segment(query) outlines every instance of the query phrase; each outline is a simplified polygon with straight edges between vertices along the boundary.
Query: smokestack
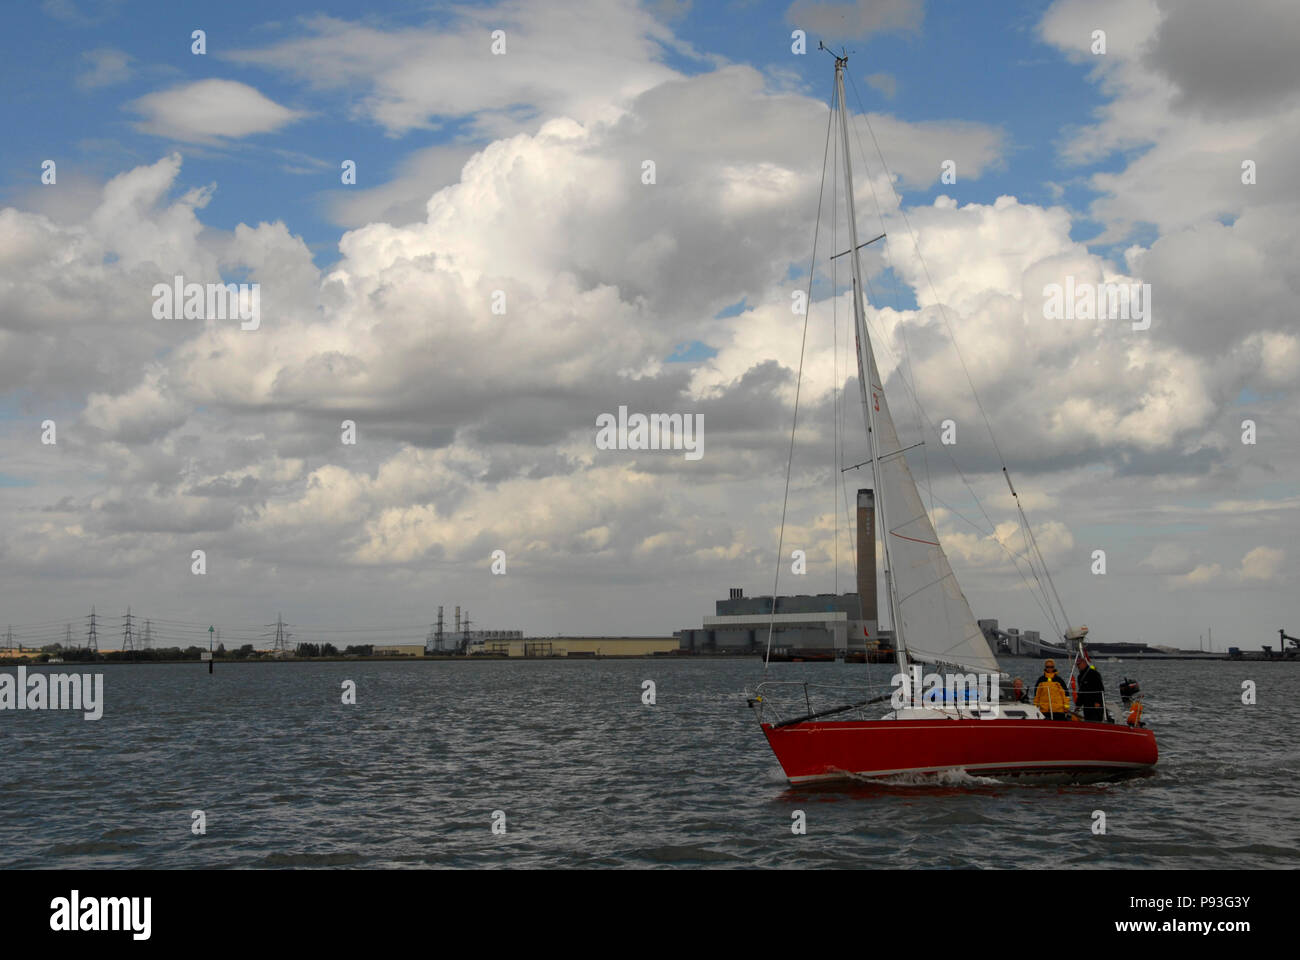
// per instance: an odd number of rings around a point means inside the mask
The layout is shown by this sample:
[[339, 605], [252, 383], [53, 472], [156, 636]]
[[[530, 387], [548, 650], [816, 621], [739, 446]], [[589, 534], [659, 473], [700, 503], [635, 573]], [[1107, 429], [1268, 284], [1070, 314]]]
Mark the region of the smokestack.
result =
[[874, 492], [870, 489], [859, 489], [857, 493], [857, 572], [858, 588], [861, 604], [861, 619], [878, 622], [876, 587], [876, 561], [874, 519]]
[[458, 604], [455, 609], [455, 630], [458, 635], [461, 631], [461, 609]]

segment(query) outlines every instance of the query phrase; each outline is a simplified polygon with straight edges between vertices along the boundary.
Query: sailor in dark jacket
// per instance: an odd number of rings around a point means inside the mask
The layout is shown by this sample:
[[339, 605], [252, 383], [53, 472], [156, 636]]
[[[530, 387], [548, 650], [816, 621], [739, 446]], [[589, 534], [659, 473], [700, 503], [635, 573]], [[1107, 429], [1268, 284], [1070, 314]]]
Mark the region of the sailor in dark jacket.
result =
[[1101, 675], [1094, 665], [1087, 659], [1085, 654], [1080, 653], [1076, 663], [1077, 671], [1077, 705], [1081, 707], [1085, 721], [1102, 722], [1105, 718], [1103, 699], [1104, 686]]

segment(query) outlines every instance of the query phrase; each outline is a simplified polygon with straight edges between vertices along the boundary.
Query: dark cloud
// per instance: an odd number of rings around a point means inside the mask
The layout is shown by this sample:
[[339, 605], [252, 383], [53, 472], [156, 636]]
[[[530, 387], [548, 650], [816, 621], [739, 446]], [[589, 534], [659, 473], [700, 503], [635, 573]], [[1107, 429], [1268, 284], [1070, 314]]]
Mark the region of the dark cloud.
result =
[[1263, 114], [1300, 91], [1300, 53], [1296, 47], [1300, 31], [1300, 5], [1290, 0], [1257, 0], [1246, 5], [1209, 0], [1164, 0], [1160, 4], [1165, 16], [1147, 54], [1147, 63], [1178, 86], [1177, 106], [1221, 117]]

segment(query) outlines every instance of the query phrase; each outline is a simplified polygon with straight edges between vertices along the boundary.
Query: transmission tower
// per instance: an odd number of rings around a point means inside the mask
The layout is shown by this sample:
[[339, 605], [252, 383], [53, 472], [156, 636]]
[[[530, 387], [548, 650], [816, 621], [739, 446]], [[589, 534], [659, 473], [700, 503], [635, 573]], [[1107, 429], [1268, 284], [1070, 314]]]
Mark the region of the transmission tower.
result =
[[136, 649], [135, 641], [133, 635], [133, 617], [129, 606], [128, 610], [123, 617], [123, 652], [130, 651], [134, 653]]
[[12, 627], [8, 625], [6, 633], [6, 644], [9, 650], [13, 651], [13, 642]]
[[69, 622], [66, 626], [64, 650], [70, 650], [72, 645], [71, 630], [71, 626]]
[[274, 628], [273, 653], [278, 656], [287, 656], [290, 652], [288, 641], [293, 635], [288, 631], [281, 614], [277, 612], [277, 621], [273, 624], [266, 625]]
[[97, 634], [95, 606], [92, 606], [92, 612], [87, 618], [89, 622], [87, 638], [88, 645], [88, 649], [95, 653], [98, 653]]

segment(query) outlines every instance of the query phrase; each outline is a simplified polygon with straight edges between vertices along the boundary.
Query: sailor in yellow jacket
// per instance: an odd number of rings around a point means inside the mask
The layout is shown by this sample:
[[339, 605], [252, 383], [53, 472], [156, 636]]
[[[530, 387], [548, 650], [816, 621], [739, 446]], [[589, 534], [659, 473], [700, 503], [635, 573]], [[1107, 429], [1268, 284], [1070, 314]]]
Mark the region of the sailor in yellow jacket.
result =
[[1046, 718], [1053, 720], [1072, 720], [1070, 698], [1064, 682], [1056, 671], [1055, 661], [1049, 658], [1045, 661], [1043, 675], [1038, 679], [1035, 689], [1034, 703]]

